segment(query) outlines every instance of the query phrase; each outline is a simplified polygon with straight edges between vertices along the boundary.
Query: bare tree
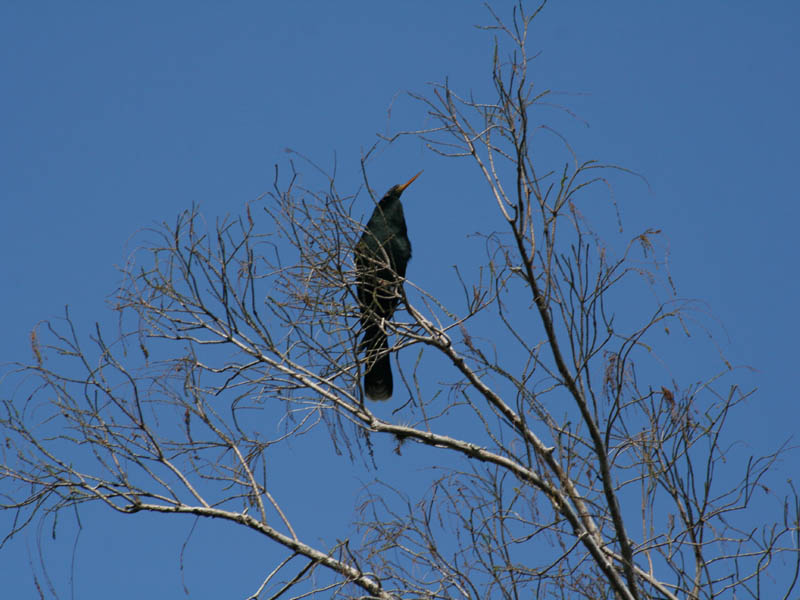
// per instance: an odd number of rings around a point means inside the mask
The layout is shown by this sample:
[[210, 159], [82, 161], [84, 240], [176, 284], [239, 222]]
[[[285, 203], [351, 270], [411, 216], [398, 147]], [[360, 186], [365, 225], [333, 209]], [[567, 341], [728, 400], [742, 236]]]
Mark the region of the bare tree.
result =
[[[70, 319], [43, 325], [31, 337], [36, 361], [17, 370], [34, 389], [3, 400], [3, 509], [17, 513], [6, 540], [33, 522], [85, 503], [100, 503], [127, 515], [148, 511], [221, 519], [259, 533], [286, 550], [286, 558], [254, 585], [252, 598], [303, 597], [314, 592], [340, 598], [662, 598], [763, 597], [765, 576], [773, 566], [789, 598], [798, 574], [798, 499], [792, 488], [785, 497], [767, 491], [763, 481], [783, 450], [744, 462], [739, 477], [722, 476], [729, 444], [724, 428], [729, 413], [749, 395], [730, 380], [734, 372], [725, 365], [702, 381], [683, 385], [671, 377], [656, 352], [666, 329], [680, 334], [703, 324], [695, 304], [677, 297], [658, 251], [658, 230], [647, 228], [620, 246], [592, 228], [585, 207], [619, 216], [606, 188], [619, 167], [581, 160], [556, 131], [534, 120], [550, 95], [530, 80], [526, 33], [537, 13], [520, 2], [508, 23], [498, 18], [486, 29], [496, 36], [490, 101], [460, 95], [445, 82], [414, 98], [425, 106], [432, 127], [393, 136], [417, 136], [433, 153], [467, 160], [486, 180], [484, 200], [495, 205], [505, 229], [482, 232], [487, 257], [482, 265], [460, 265], [455, 274], [463, 289], [463, 303], [449, 306], [408, 279], [399, 294], [401, 309], [385, 327], [404, 389], [395, 393], [396, 411], [378, 416], [359, 385], [368, 357], [359, 354], [360, 320], [353, 249], [364, 230], [353, 209], [359, 196], [340, 196], [332, 176], [321, 190], [302, 186], [294, 162], [288, 182], [276, 173], [274, 189], [240, 215], [208, 226], [195, 208], [180, 215], [174, 224], [150, 231], [126, 268], [116, 304], [121, 334], [110, 337], [97, 327], [87, 348]], [[376, 439], [389, 436], [401, 455], [410, 444], [421, 446], [434, 475], [423, 488], [407, 490], [387, 471], [360, 492], [359, 520], [328, 547], [301, 537], [268, 476], [271, 452], [322, 426], [339, 452], [372, 470], [380, 466], [372, 451]], [[444, 366], [435, 387], [417, 375], [430, 360]], [[541, 157], [537, 147], [553, 148], [552, 139], [560, 140], [565, 160]], [[622, 298], [639, 309], [622, 315], [616, 307]], [[362, 162], [367, 191], [369, 152]]]

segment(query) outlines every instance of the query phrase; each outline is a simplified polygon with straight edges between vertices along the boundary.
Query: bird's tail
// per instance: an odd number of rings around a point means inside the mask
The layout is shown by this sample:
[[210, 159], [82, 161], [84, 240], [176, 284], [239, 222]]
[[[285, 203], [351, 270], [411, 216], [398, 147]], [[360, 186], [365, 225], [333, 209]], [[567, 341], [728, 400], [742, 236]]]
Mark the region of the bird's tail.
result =
[[366, 396], [370, 399], [375, 401], [386, 400], [390, 398], [393, 390], [393, 380], [389, 353], [387, 337], [377, 324], [369, 324], [361, 343], [361, 350], [367, 353], [367, 369], [364, 376], [364, 388]]

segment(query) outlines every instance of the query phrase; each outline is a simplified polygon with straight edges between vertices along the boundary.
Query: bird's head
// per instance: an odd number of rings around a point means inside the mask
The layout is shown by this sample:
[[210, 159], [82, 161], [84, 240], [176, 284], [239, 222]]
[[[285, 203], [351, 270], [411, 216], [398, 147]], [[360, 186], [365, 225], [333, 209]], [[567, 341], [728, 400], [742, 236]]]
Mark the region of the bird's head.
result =
[[394, 199], [398, 199], [406, 188], [412, 184], [419, 176], [424, 171], [421, 171], [418, 173], [405, 183], [396, 185], [389, 189], [385, 195], [384, 200]]

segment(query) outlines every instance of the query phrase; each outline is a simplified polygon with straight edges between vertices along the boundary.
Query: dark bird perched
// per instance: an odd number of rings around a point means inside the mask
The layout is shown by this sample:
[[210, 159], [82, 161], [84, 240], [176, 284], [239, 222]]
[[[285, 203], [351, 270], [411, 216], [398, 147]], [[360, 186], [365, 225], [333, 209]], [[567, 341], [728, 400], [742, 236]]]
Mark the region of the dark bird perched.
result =
[[403, 192], [422, 172], [421, 171], [404, 184], [392, 186], [378, 203], [355, 249], [355, 260], [357, 271], [357, 293], [361, 314], [361, 321], [364, 335], [359, 348], [366, 353], [368, 361], [364, 378], [365, 395], [372, 400], [386, 400], [392, 396], [393, 382], [386, 334], [382, 328], [383, 322], [391, 318], [401, 297], [402, 284], [411, 255], [411, 247], [400, 197]]

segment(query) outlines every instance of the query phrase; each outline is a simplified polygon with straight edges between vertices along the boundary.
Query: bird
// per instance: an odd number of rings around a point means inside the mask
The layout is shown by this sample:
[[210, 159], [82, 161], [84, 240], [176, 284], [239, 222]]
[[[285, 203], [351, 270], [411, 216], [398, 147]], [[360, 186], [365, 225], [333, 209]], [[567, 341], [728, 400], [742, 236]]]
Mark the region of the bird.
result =
[[364, 379], [364, 392], [369, 399], [377, 401], [390, 399], [393, 389], [393, 381], [386, 334], [382, 323], [391, 318], [401, 297], [402, 284], [412, 252], [400, 196], [422, 174], [422, 170], [405, 183], [391, 187], [377, 204], [355, 249], [357, 299], [361, 313], [360, 320], [364, 334], [358, 349], [368, 358]]

